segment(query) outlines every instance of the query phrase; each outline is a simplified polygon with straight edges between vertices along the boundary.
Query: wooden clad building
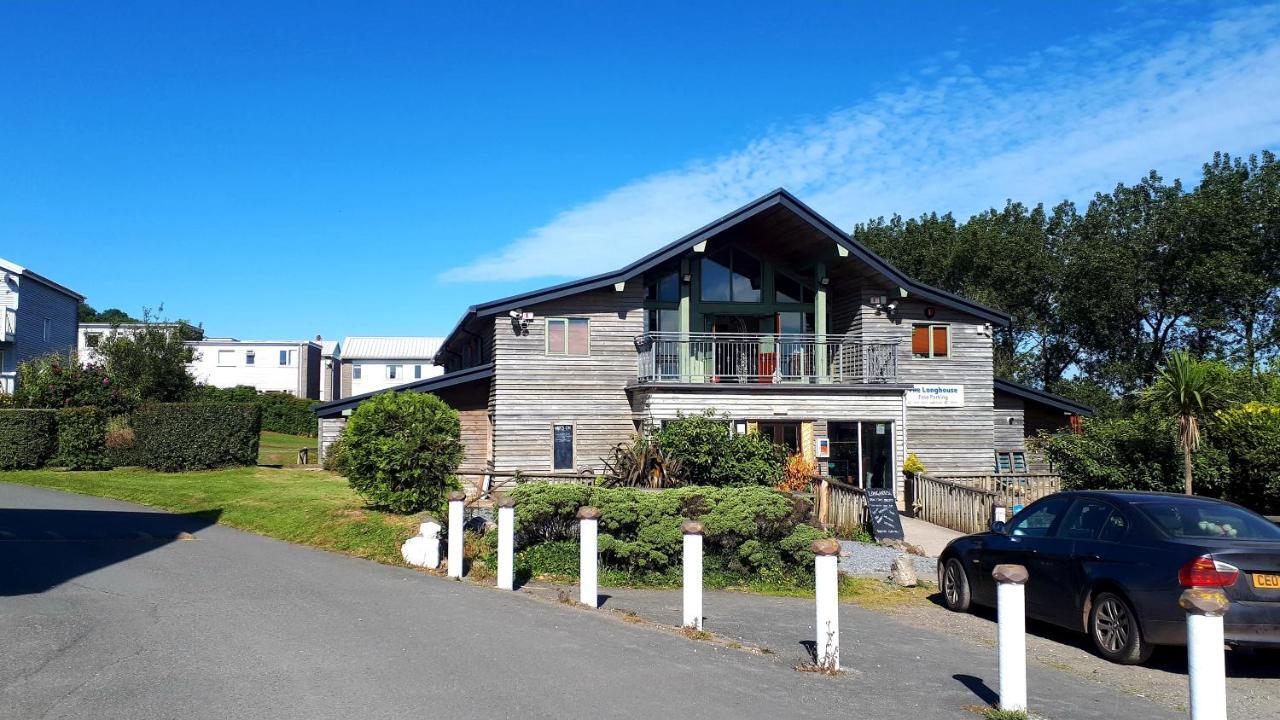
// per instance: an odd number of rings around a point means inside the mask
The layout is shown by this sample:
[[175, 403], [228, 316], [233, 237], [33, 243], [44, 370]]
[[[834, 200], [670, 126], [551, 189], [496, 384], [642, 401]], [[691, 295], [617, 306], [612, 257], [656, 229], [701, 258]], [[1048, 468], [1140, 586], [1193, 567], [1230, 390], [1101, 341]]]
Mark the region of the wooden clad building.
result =
[[[1087, 409], [1023, 386], [999, 392], [992, 370], [992, 328], [1010, 322], [1005, 314], [913, 281], [786, 192], [779, 189], [617, 271], [471, 307], [443, 343], [436, 359], [446, 374], [397, 388], [437, 393], [462, 413], [467, 471], [585, 472], [599, 470], [614, 445], [680, 415], [714, 410], [727, 416], [736, 432], [759, 432], [816, 461], [821, 471], [864, 487], [900, 487], [901, 467], [908, 453], [916, 453], [931, 471], [989, 473], [999, 465], [998, 448], [1026, 450], [1021, 437], [1011, 437], [1035, 408], [1037, 422], [1065, 422], [1063, 412], [1087, 413]], [[318, 406], [322, 449], [364, 395]]]

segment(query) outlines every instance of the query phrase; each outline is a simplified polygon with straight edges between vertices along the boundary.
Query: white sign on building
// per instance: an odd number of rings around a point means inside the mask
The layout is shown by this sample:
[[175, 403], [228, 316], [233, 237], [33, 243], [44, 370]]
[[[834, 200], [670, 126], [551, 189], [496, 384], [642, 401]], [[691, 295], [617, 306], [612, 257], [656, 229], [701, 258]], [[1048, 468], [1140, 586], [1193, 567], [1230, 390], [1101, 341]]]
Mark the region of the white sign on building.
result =
[[906, 403], [908, 407], [964, 407], [964, 385], [918, 384], [906, 391]]

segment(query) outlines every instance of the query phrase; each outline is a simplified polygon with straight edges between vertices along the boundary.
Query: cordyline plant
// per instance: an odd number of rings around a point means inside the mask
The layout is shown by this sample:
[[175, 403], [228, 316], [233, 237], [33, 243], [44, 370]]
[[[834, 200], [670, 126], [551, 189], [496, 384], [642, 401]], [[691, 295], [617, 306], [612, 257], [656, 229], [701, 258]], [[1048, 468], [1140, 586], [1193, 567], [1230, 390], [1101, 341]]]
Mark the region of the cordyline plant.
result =
[[1146, 397], [1148, 401], [1176, 416], [1178, 431], [1178, 443], [1183, 453], [1184, 490], [1187, 495], [1193, 494], [1193, 474], [1192, 454], [1199, 449], [1201, 437], [1199, 422], [1199, 417], [1221, 405], [1226, 401], [1226, 388], [1220, 376], [1214, 373], [1211, 365], [1194, 358], [1184, 351], [1177, 351], [1168, 356], [1154, 383], [1147, 391]]

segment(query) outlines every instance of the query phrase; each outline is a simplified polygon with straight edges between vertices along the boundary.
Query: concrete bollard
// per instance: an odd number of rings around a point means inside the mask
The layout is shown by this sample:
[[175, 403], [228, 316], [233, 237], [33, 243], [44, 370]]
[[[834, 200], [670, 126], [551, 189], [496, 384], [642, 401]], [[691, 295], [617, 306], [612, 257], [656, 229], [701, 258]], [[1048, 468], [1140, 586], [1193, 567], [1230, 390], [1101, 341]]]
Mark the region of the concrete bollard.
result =
[[1025, 623], [1025, 588], [1029, 575], [1024, 565], [1002, 564], [995, 567], [992, 574], [997, 584], [999, 707], [1004, 710], [1025, 712], [1027, 708], [1027, 689]]
[[812, 542], [811, 549], [815, 556], [815, 594], [816, 598], [815, 643], [815, 660], [818, 665], [834, 670], [840, 669], [839, 643], [838, 561], [839, 543], [836, 539], [825, 539]]
[[453, 491], [448, 494], [448, 535], [447, 576], [460, 579], [463, 574], [463, 534], [464, 530], [463, 509], [465, 498], [465, 493], [461, 491]]
[[509, 590], [514, 589], [513, 557], [514, 553], [514, 512], [515, 502], [513, 498], [503, 497], [497, 501], [498, 511], [497, 581], [497, 588]]
[[1223, 720], [1227, 717], [1226, 706], [1224, 636], [1224, 616], [1230, 603], [1224, 592], [1216, 588], [1189, 588], [1180, 595], [1179, 604], [1187, 613], [1187, 627], [1188, 673], [1191, 720]]
[[682, 627], [695, 627], [699, 630], [703, 629], [703, 540], [704, 524], [696, 521], [688, 521], [682, 524], [683, 540], [683, 606]]
[[577, 516], [580, 520], [580, 602], [588, 607], [597, 608], [599, 603], [597, 572], [598, 550], [598, 522], [602, 511], [593, 507], [583, 507], [578, 510]]

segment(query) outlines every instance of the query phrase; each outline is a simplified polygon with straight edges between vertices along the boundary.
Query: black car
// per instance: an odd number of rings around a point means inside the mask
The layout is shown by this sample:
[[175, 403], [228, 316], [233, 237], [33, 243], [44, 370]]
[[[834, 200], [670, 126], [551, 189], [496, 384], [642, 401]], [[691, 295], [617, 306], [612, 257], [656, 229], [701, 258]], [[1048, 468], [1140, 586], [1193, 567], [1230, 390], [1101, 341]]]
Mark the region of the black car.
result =
[[1005, 523], [993, 523], [991, 531], [954, 539], [939, 558], [939, 585], [947, 608], [966, 612], [972, 603], [994, 607], [997, 598], [991, 570], [1000, 563], [1020, 564], [1027, 568], [1026, 607], [1029, 616], [1074, 630], [1087, 632], [1100, 654], [1117, 663], [1145, 662], [1156, 645], [1186, 644], [1185, 615], [1177, 600], [1186, 587], [1222, 587], [1231, 602], [1224, 619], [1227, 644], [1280, 648], [1280, 527], [1236, 504], [1200, 497], [1135, 491], [1072, 491], [1054, 494], [1034, 502]]

